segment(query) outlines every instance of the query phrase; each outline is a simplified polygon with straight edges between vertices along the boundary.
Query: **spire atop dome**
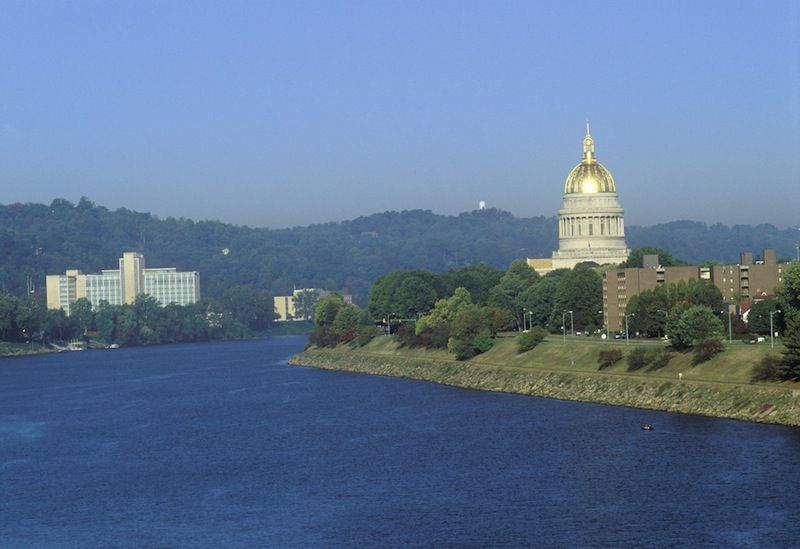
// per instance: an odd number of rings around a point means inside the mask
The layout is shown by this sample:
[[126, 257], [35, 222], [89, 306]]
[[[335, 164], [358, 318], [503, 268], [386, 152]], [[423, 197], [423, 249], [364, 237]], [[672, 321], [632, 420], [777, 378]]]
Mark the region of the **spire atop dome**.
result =
[[583, 157], [581, 161], [568, 175], [565, 185], [564, 194], [571, 194], [616, 193], [616, 188], [612, 175], [595, 157], [594, 141], [591, 135], [588, 118], [586, 124], [586, 134], [583, 141]]
[[583, 162], [588, 163], [592, 163], [596, 162], [594, 154], [594, 142], [591, 136], [590, 131], [590, 126], [588, 118], [586, 120], [586, 135], [584, 139], [583, 146]]

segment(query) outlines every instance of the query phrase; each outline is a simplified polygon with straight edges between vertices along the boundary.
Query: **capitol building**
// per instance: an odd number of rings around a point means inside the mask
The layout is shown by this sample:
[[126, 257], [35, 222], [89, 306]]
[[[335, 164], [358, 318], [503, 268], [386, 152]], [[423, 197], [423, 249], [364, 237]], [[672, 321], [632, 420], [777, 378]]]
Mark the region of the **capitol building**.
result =
[[624, 224], [624, 210], [619, 201], [614, 180], [609, 170], [596, 160], [594, 142], [587, 122], [586, 135], [583, 141], [583, 158], [568, 175], [564, 186], [563, 205], [558, 214], [559, 249], [552, 252], [552, 258], [528, 258], [527, 263], [538, 272], [543, 273], [562, 268], [572, 268], [579, 263], [618, 264], [626, 260], [630, 251], [625, 243]]

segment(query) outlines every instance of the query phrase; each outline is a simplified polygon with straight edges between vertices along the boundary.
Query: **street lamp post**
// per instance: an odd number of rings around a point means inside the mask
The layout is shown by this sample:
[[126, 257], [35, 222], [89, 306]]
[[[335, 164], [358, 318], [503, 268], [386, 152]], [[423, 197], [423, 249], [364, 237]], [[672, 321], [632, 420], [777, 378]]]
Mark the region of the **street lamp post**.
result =
[[630, 313], [632, 314], [628, 314], [624, 315], [625, 319], [626, 342], [626, 345], [629, 345], [629, 326], [628, 322], [629, 317], [631, 317], [635, 316], [635, 313]]
[[607, 341], [609, 338], [609, 334], [608, 325], [606, 321], [605, 320], [605, 316], [602, 310], [597, 312], [599, 313], [597, 314], [603, 314], [604, 318], [603, 319], [603, 323], [605, 330], [605, 336], [606, 336], [605, 340]]
[[769, 316], [770, 314], [770, 336], [771, 348], [775, 349], [774, 348], [774, 335], [773, 320], [773, 316], [775, 313], [779, 313], [782, 311], [780, 310], [776, 310], [774, 311], [770, 311]]
[[732, 313], [730, 309], [728, 311], [729, 322], [728, 323], [729, 340], [729, 344], [732, 343]]
[[571, 320], [571, 335], [574, 336], [574, 315], [572, 310], [562, 312], [562, 334], [564, 342], [566, 341], [566, 325], [565, 320], [566, 314], [570, 314]]

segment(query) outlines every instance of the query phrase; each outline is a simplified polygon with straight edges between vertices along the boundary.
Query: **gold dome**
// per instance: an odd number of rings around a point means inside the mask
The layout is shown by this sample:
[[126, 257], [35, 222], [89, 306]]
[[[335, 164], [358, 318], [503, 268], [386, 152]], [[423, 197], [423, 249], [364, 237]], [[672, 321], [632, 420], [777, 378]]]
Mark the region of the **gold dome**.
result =
[[583, 159], [570, 173], [566, 179], [564, 192], [565, 194], [584, 193], [616, 192], [615, 182], [610, 172], [601, 164], [596, 159], [594, 153], [594, 142], [589, 132], [589, 125], [587, 120], [587, 133], [583, 143]]

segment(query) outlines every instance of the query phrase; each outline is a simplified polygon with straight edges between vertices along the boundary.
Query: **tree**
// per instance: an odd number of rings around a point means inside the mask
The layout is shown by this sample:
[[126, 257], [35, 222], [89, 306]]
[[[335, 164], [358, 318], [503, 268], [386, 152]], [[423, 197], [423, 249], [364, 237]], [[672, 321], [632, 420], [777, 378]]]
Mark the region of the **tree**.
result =
[[458, 310], [452, 323], [448, 343], [448, 350], [454, 354], [458, 360], [465, 360], [489, 349], [492, 345], [491, 320], [488, 309], [471, 303]]
[[74, 322], [69, 319], [63, 309], [48, 309], [45, 315], [42, 327], [46, 337], [49, 339], [54, 339], [62, 341], [72, 339], [76, 334], [75, 326]]
[[343, 304], [338, 310], [332, 325], [335, 332], [340, 342], [349, 342], [355, 338], [358, 328], [361, 312], [357, 306], [350, 304]]
[[392, 313], [398, 315], [402, 318], [415, 318], [419, 314], [423, 314], [429, 311], [433, 306], [437, 299], [437, 294], [432, 284], [418, 276], [409, 276], [404, 279], [397, 288], [394, 294], [390, 308], [393, 309]]
[[275, 317], [273, 296], [268, 291], [243, 285], [239, 285], [226, 290], [223, 295], [222, 302], [223, 308], [231, 313], [234, 319], [249, 329], [256, 332], [266, 330], [271, 324]]
[[602, 279], [594, 270], [584, 264], [580, 264], [565, 274], [559, 281], [555, 297], [555, 308], [556, 316], [553, 320], [561, 324], [563, 311], [573, 311], [574, 325], [577, 330], [593, 330], [599, 328], [602, 324]]
[[117, 309], [117, 313], [115, 317], [115, 341], [125, 345], [137, 345], [141, 343], [138, 320], [135, 312], [131, 306], [123, 305]]
[[395, 271], [383, 276], [374, 284], [370, 296], [368, 309], [373, 318], [384, 319], [392, 315], [404, 318], [413, 318], [420, 314], [427, 313], [435, 303], [437, 299], [444, 296], [442, 289], [443, 285], [438, 276], [421, 270]]
[[438, 300], [434, 307], [429, 313], [418, 320], [414, 332], [425, 342], [426, 346], [438, 348], [447, 346], [450, 335], [451, 326], [459, 312], [472, 304], [469, 292], [463, 288], [457, 288], [451, 297]]
[[652, 290], [647, 290], [631, 298], [626, 308], [626, 314], [630, 315], [629, 330], [637, 333], [644, 334], [649, 337], [658, 337], [664, 333], [667, 313], [671, 307], [667, 298], [667, 290], [662, 286]]
[[296, 294], [293, 298], [296, 318], [299, 318], [303, 320], [314, 320], [314, 313], [316, 304], [319, 298], [319, 293], [315, 290], [303, 290]]
[[463, 287], [469, 291], [474, 303], [481, 305], [486, 305], [491, 289], [499, 284], [504, 272], [489, 266], [481, 264], [466, 266], [460, 269], [450, 270], [442, 276], [445, 295], [452, 295], [456, 288]]
[[642, 247], [632, 249], [627, 260], [620, 265], [621, 268], [643, 268], [643, 263], [644, 255], [657, 255], [659, 259], [659, 264], [664, 267], [671, 266], [676, 266], [687, 265], [687, 262], [673, 258], [672, 254], [660, 248], [654, 247]]
[[116, 318], [118, 307], [110, 304], [104, 300], [99, 303], [95, 316], [95, 321], [98, 333], [100, 339], [109, 343], [116, 341]]
[[531, 326], [537, 326], [548, 327], [555, 317], [556, 295], [560, 279], [570, 271], [566, 269], [558, 269], [547, 274], [543, 277], [533, 286], [524, 291], [520, 298], [520, 303], [522, 307], [528, 315], [528, 321]]
[[499, 284], [490, 291], [488, 301], [491, 305], [503, 308], [509, 311], [520, 327], [523, 325], [523, 309], [521, 297], [523, 293], [536, 284], [540, 277], [538, 273], [528, 265], [525, 260], [518, 259], [512, 261], [507, 271], [501, 278]]
[[324, 296], [318, 300], [315, 306], [314, 315], [315, 321], [317, 326], [327, 326], [332, 327], [340, 309], [345, 306], [343, 298], [338, 293], [331, 293]]
[[438, 300], [432, 310], [426, 315], [420, 318], [417, 324], [416, 331], [418, 335], [425, 330], [439, 326], [449, 326], [454, 320], [458, 312], [462, 309], [472, 304], [469, 292], [463, 288], [457, 288], [451, 297]]
[[40, 335], [42, 324], [46, 310], [42, 302], [36, 299], [29, 299], [24, 302], [21, 301], [16, 313], [16, 323], [21, 331], [24, 338], [29, 341]]
[[16, 297], [10, 296], [0, 296], [0, 340], [6, 341], [19, 339], [19, 332], [16, 321], [17, 310], [19, 306], [19, 301]]
[[[752, 333], [761, 334], [770, 334], [770, 313], [776, 311], [780, 310], [780, 305], [774, 297], [754, 304], [751, 308], [748, 314], [748, 328]], [[773, 315], [773, 327], [782, 332], [782, 327], [776, 326], [775, 321], [781, 320], [781, 315]]]
[[709, 307], [699, 305], [691, 307], [683, 311], [674, 310], [667, 322], [667, 333], [675, 347], [688, 347], [702, 342], [721, 339], [724, 332], [723, 323]]
[[783, 353], [784, 377], [787, 379], [795, 379], [800, 378], [800, 319], [797, 314], [787, 318], [786, 327], [784, 333], [783, 342], [785, 349]]
[[79, 298], [71, 306], [70, 316], [74, 318], [81, 332], [85, 333], [88, 330], [94, 326], [94, 313], [91, 302], [86, 298]]
[[778, 288], [777, 295], [782, 308], [785, 325], [783, 341], [785, 348], [783, 355], [784, 375], [786, 379], [795, 379], [800, 377], [800, 263], [795, 262], [790, 265], [784, 273], [782, 285]]

